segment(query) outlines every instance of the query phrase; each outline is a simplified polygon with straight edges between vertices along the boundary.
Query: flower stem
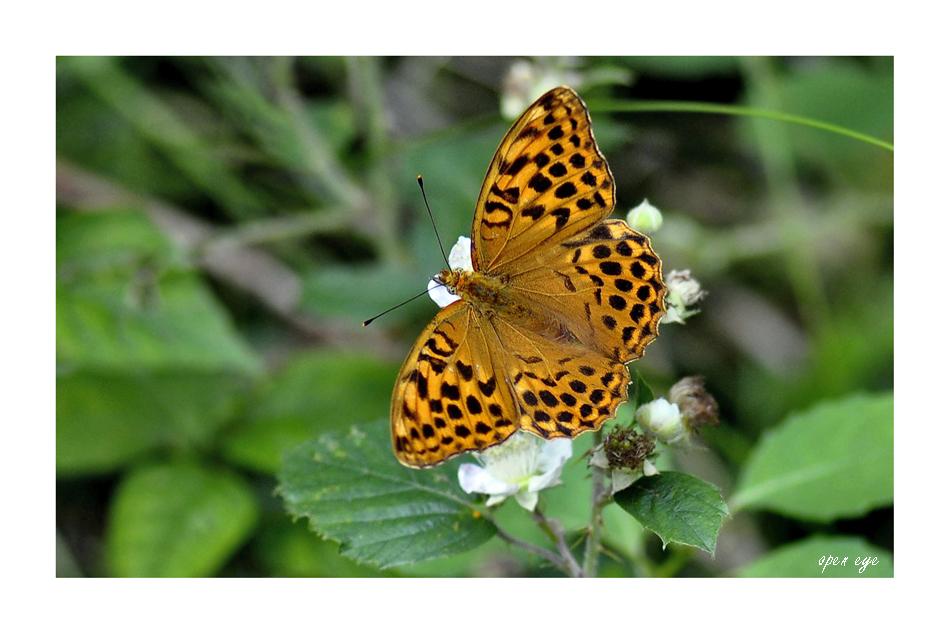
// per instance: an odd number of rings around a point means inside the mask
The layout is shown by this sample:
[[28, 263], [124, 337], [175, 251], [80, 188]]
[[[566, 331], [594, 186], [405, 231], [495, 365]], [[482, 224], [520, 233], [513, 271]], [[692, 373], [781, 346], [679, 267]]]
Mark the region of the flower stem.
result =
[[548, 520], [539, 509], [536, 508], [533, 513], [535, 521], [541, 529], [550, 538], [557, 548], [562, 563], [559, 567], [572, 577], [584, 577], [584, 572], [571, 552], [565, 538], [566, 531], [554, 520]]
[[557, 554], [549, 550], [519, 539], [507, 533], [496, 524], [497, 535], [503, 540], [513, 545], [521, 548], [548, 561], [562, 570], [566, 570], [566, 564]]
[[[601, 512], [605, 502], [605, 472], [598, 467], [591, 465], [592, 481], [591, 510], [591, 519], [588, 527], [583, 567], [583, 575], [587, 577], [595, 577], [597, 573], [597, 562], [600, 551], [600, 540], [602, 528], [602, 519]], [[603, 441], [603, 434], [601, 429], [593, 433], [593, 447], [599, 446]]]

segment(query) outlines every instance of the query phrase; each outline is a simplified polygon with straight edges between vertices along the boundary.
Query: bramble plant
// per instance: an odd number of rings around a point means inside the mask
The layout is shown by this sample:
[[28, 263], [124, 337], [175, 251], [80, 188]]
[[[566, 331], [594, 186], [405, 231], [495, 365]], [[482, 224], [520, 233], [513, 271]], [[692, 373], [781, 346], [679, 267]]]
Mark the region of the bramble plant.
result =
[[[892, 57], [373, 58], [59, 57], [56, 61], [56, 373], [57, 576], [610, 576], [893, 577], [894, 397], [893, 70]], [[603, 160], [609, 161], [618, 211], [662, 259], [666, 320], [642, 355], [595, 396], [605, 414], [567, 391], [601, 387], [572, 375], [565, 388], [507, 400], [472, 401], [478, 380], [445, 390], [484, 445], [523, 397], [534, 421], [552, 437], [512, 435], [489, 451], [462, 453], [429, 469], [409, 469], [398, 462], [392, 443], [392, 387], [408, 350], [437, 312], [428, 301], [412, 302], [367, 329], [360, 322], [421, 291], [445, 267], [421, 202], [415, 176], [423, 174], [435, 224], [444, 236], [471, 235], [473, 205], [491, 159], [512, 121], [548, 89], [570, 85], [588, 106]], [[551, 193], [530, 214], [561, 228], [586, 211], [541, 167]], [[602, 167], [583, 176], [593, 154], [580, 154], [563, 175], [593, 205], [599, 191], [606, 205]], [[626, 255], [617, 243], [602, 273], [560, 270], [575, 288], [592, 274], [614, 287], [630, 318], [632, 297], [606, 277]], [[414, 399], [436, 396], [416, 375], [406, 400], [425, 440], [429, 418]], [[624, 318], [608, 303], [592, 314], [623, 342]], [[490, 197], [492, 224], [504, 223], [515, 182]], [[641, 283], [621, 265], [620, 286]], [[603, 425], [596, 431], [573, 434], [572, 424]], [[583, 305], [570, 309], [575, 323], [587, 319]]]

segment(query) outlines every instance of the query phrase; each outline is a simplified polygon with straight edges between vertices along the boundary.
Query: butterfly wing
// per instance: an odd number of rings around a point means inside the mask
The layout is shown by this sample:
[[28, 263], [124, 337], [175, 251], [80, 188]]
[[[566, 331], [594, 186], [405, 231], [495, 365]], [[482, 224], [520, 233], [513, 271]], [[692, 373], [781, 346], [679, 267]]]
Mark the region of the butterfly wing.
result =
[[544, 337], [533, 330], [500, 318], [491, 319], [493, 335], [497, 336], [503, 363], [518, 401], [520, 429], [546, 439], [559, 438], [572, 438], [584, 432], [599, 429], [603, 422], [616, 414], [617, 407], [627, 399], [627, 387], [630, 380], [629, 371], [623, 362], [606, 357], [595, 350], [575, 342], [559, 341]]
[[652, 249], [648, 238], [630, 228], [623, 220], [609, 219], [536, 255], [531, 266], [511, 273], [508, 279], [508, 287], [519, 303], [540, 306], [578, 340], [607, 357], [624, 362], [639, 358], [647, 345], [657, 337], [659, 320], [664, 316], [666, 288], [662, 280], [661, 261]]
[[539, 252], [585, 230], [609, 215], [614, 207], [614, 182], [606, 162], [594, 140], [586, 107], [577, 94], [568, 87], [559, 87], [548, 92], [527, 109], [506, 134], [491, 162], [478, 199], [472, 231], [474, 269], [489, 273], [502, 273], [516, 267], [519, 259], [530, 253]]
[[418, 338], [399, 373], [391, 402], [391, 429], [395, 454], [402, 464], [412, 467], [431, 466], [462, 452], [482, 449], [502, 442], [518, 429], [518, 408], [510, 385], [492, 369], [505, 367], [496, 365], [486, 335], [491, 329], [483, 317], [464, 301], [456, 301], [440, 311]]

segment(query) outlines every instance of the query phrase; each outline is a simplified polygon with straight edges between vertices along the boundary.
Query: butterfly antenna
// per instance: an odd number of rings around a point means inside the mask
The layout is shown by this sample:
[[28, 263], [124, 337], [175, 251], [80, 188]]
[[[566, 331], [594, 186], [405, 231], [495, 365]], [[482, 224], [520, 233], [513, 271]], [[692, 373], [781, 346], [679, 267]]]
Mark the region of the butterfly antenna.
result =
[[[451, 268], [435, 224], [434, 218], [428, 203], [424, 188], [423, 179], [421, 175], [417, 175], [417, 181], [422, 192], [424, 202], [444, 260], [446, 262], [447, 268]], [[369, 319], [361, 323], [364, 327], [368, 325], [378, 318], [428, 293], [432, 289], [428, 289], [413, 297], [398, 304]], [[445, 282], [439, 282], [438, 286], [434, 287], [445, 286]]]
[[[368, 325], [378, 318], [417, 299], [422, 296], [428, 293], [432, 289], [428, 289], [404, 301], [397, 305], [392, 307], [373, 317], [362, 322], [363, 327]], [[438, 286], [434, 287], [445, 286], [445, 282], [439, 282]]]
[[421, 190], [426, 208], [442, 254], [448, 269], [452, 268], [445, 253], [443, 245], [439, 236], [435, 221], [427, 200], [424, 188], [423, 179], [421, 175], [417, 175], [417, 181]]

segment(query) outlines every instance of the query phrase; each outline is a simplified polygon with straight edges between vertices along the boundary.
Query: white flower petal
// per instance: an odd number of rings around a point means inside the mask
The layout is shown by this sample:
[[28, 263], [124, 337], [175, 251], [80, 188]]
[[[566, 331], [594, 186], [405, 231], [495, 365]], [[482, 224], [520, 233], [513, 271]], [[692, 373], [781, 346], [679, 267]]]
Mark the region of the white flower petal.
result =
[[646, 433], [660, 441], [668, 443], [677, 440], [687, 432], [686, 428], [679, 409], [677, 405], [669, 403], [666, 399], [660, 398], [645, 404], [637, 409], [635, 416], [637, 422]]
[[545, 441], [531, 434], [516, 432], [512, 437], [500, 444], [480, 452], [476, 456], [483, 466], [467, 463], [460, 465], [458, 476], [461, 487], [466, 491], [491, 494], [488, 505], [498, 504], [508, 496], [515, 495], [520, 505], [530, 510], [534, 509], [538, 498], [537, 493], [541, 490], [560, 484], [559, 478], [564, 465], [572, 454], [572, 442], [568, 439], [557, 439], [553, 441]]
[[616, 469], [611, 472], [611, 477], [612, 493], [616, 494], [617, 492], [630, 486], [637, 478], [638, 474], [634, 471], [623, 469]]
[[538, 472], [538, 461], [542, 453], [544, 441], [533, 435], [518, 431], [504, 442], [480, 452], [477, 457], [484, 467], [496, 478], [502, 481], [521, 484], [528, 478]]
[[541, 454], [537, 464], [537, 469], [542, 472], [550, 471], [557, 468], [558, 472], [572, 455], [572, 440], [565, 438], [561, 438], [544, 442]]
[[537, 476], [533, 476], [528, 479], [526, 490], [535, 492], [561, 484], [559, 480], [561, 469], [557, 469]]
[[519, 505], [529, 511], [534, 511], [539, 497], [537, 492], [520, 490], [515, 494], [515, 498]]
[[488, 470], [477, 465], [469, 463], [460, 465], [458, 475], [460, 487], [467, 493], [481, 493], [506, 496], [514, 494], [519, 488], [518, 484], [504, 482], [495, 478]]
[[486, 503], [487, 506], [493, 506], [502, 503], [506, 498], [507, 500], [508, 495], [493, 495], [489, 497]]
[[472, 245], [469, 237], [461, 236], [453, 246], [449, 254], [448, 259], [449, 264], [452, 269], [460, 269], [471, 272], [474, 271], [471, 256]]
[[609, 469], [609, 464], [604, 446], [604, 443], [602, 443], [596, 447], [590, 457], [588, 463], [590, 466], [602, 469]]
[[685, 319], [698, 313], [698, 309], [689, 308], [696, 304], [706, 296], [706, 291], [702, 289], [698, 281], [693, 279], [689, 270], [679, 271], [674, 270], [664, 277], [668, 288], [666, 299], [667, 313], [660, 323], [684, 323]]

